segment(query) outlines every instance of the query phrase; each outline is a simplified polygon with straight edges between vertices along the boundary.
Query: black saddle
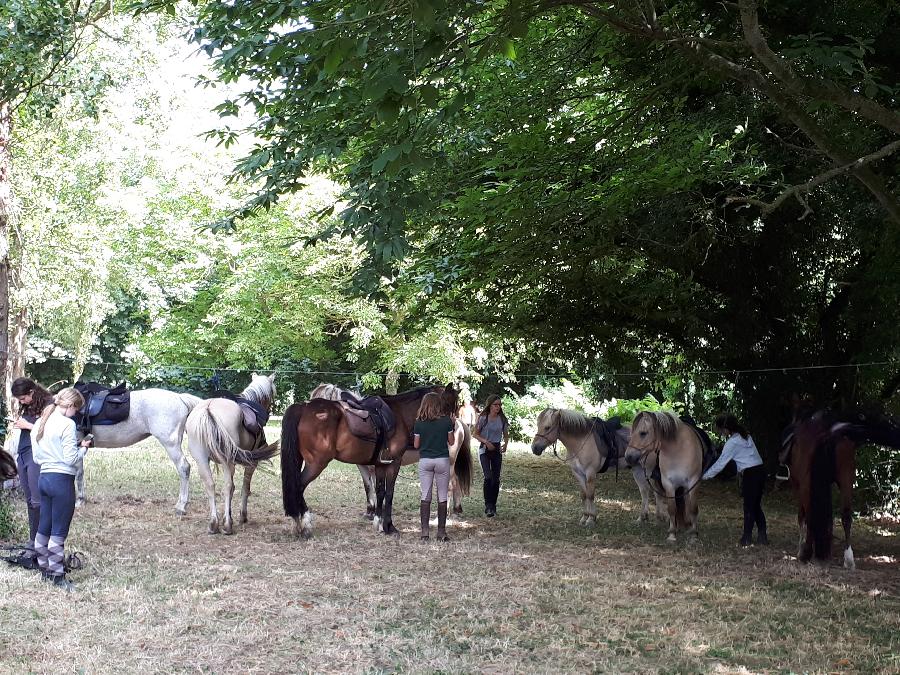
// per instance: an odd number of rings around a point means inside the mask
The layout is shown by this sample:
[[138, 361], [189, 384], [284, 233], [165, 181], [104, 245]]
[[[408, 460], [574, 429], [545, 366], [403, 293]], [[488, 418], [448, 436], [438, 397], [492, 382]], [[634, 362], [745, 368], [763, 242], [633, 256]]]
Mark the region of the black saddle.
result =
[[700, 441], [703, 449], [702, 468], [704, 474], [708, 468], [714, 464], [718, 456], [714, 445], [710, 437], [706, 431], [701, 428], [691, 416], [681, 416], [679, 419], [685, 424], [692, 428]]
[[83, 382], [79, 381], [73, 386], [83, 397], [85, 402], [76, 415], [76, 424], [79, 431], [86, 432], [94, 425], [112, 425], [126, 420], [130, 413], [130, 393], [127, 389], [127, 384], [123, 382], [111, 388], [95, 382]]
[[353, 435], [365, 441], [375, 443], [371, 464], [391, 462], [382, 458], [381, 453], [396, 429], [396, 419], [394, 413], [381, 397], [375, 396], [368, 396], [360, 399], [348, 392], [342, 392], [339, 403], [344, 410], [349, 429]]
[[605, 421], [598, 417], [592, 419], [593, 425], [593, 431], [595, 438], [595, 442], [599, 448], [602, 442], [607, 447], [607, 452], [605, 460], [598, 473], [605, 473], [612, 464], [615, 463], [618, 476], [619, 444], [616, 432], [622, 427], [621, 422], [619, 417], [614, 417]]

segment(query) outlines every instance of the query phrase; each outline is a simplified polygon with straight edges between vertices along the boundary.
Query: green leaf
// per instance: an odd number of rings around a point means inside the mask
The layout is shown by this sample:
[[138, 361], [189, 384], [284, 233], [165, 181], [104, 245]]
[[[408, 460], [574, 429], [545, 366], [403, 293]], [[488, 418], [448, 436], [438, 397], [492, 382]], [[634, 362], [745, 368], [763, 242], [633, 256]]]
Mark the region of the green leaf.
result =
[[400, 111], [400, 106], [399, 102], [393, 99], [387, 98], [379, 102], [376, 107], [376, 113], [378, 120], [384, 123], [389, 123], [393, 122], [398, 118]]
[[510, 60], [516, 60], [516, 51], [512, 40], [508, 38], [502, 37], [499, 41], [499, 48], [501, 53]]

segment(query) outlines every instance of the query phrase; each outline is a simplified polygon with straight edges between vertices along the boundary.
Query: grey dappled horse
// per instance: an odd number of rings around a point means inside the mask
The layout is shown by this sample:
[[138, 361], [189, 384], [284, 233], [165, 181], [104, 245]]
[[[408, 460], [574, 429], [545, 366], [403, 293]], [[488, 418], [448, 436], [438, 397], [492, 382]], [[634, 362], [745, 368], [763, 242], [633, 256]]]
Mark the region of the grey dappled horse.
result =
[[[252, 477], [259, 463], [278, 453], [278, 442], [264, 447], [264, 432], [255, 435], [246, 429], [243, 422], [244, 415], [238, 403], [227, 398], [212, 398], [199, 402], [190, 413], [185, 426], [188, 438], [188, 449], [195, 460], [209, 500], [210, 514], [208, 530], [210, 534], [220, 533], [233, 534], [233, 525], [231, 512], [234, 489], [234, 473], [237, 464], [244, 466], [244, 475], [241, 498], [241, 523], [248, 521], [247, 505]], [[239, 396], [260, 405], [267, 413], [270, 409], [275, 395], [274, 374], [268, 376], [252, 373], [250, 383]], [[214, 461], [222, 467], [225, 484], [223, 489], [224, 509], [221, 528], [215, 498], [215, 486], [209, 462]]]
[[[462, 461], [468, 460], [471, 465], [471, 438], [468, 426], [456, 418], [454, 429], [454, 444], [449, 447], [451, 466], [450, 492], [453, 504], [453, 513], [458, 516], [462, 515], [462, 497], [469, 495], [471, 484], [471, 472], [463, 472], [463, 479], [458, 478], [455, 468], [458, 457]], [[376, 508], [376, 473], [374, 465], [356, 465], [361, 475], [366, 495], [367, 506], [365, 517], [370, 520], [374, 519]], [[363, 398], [361, 394], [330, 384], [320, 384], [310, 394], [309, 399], [322, 398], [328, 400], [341, 400], [341, 392], [347, 393], [357, 399]], [[419, 451], [410, 449], [405, 452], [401, 460], [402, 467], [419, 462]], [[461, 455], [461, 450], [467, 454]]]
[[[538, 415], [537, 430], [531, 445], [534, 454], [539, 455], [549, 446], [560, 440], [567, 450], [566, 462], [580, 486], [584, 512], [579, 523], [588, 527], [596, 523], [597, 511], [595, 503], [595, 492], [596, 478], [604, 466], [626, 468], [625, 452], [631, 432], [627, 427], [618, 429], [615, 434], [615, 458], [607, 464], [607, 457], [610, 451], [605, 440], [598, 445], [594, 432], [594, 425], [592, 420], [579, 412], [566, 409], [547, 408]], [[651, 487], [641, 467], [635, 466], [630, 470], [642, 496], [642, 506], [638, 522], [649, 519], [649, 502]], [[656, 513], [658, 521], [663, 518], [661, 498], [656, 495]]]
[[[94, 448], [126, 448], [152, 436], [164, 447], [174, 465], [180, 480], [179, 496], [175, 508], [177, 514], [184, 515], [189, 498], [189, 481], [190, 467], [182, 452], [182, 442], [187, 418], [191, 411], [203, 399], [186, 393], [178, 393], [156, 388], [131, 391], [129, 416], [126, 420], [112, 425], [96, 425], [92, 427]], [[83, 504], [86, 498], [85, 494], [83, 462], [77, 464], [76, 483], [77, 506]]]

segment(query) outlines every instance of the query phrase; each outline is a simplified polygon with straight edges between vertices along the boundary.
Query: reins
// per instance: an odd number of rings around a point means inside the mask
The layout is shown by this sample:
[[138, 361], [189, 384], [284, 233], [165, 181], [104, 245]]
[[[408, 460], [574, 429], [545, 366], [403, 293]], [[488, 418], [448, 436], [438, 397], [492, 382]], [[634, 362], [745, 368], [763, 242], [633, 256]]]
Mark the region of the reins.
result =
[[692, 486], [679, 495], [669, 497], [664, 490], [658, 490], [652, 479], [647, 472], [646, 464], [649, 457], [650, 453], [655, 451], [657, 454], [657, 463], [659, 463], [660, 445], [658, 439], [655, 443], [642, 448], [629, 444], [626, 450], [630, 449], [640, 451], [641, 455], [638, 463], [641, 467], [645, 478], [653, 491], [658, 496], [668, 500], [677, 500], [679, 496], [682, 498], [698, 486], [702, 480], [702, 471], [698, 478]]

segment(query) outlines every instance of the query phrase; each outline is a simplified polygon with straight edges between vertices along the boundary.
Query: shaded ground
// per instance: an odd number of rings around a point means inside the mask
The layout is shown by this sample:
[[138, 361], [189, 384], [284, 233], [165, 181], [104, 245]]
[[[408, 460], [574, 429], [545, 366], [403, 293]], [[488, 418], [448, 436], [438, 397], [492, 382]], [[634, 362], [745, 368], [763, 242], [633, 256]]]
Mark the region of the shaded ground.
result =
[[857, 569], [796, 563], [794, 513], [787, 493], [766, 494], [772, 547], [737, 548], [742, 511], [734, 483], [701, 486], [701, 544], [668, 546], [662, 528], [634, 523], [639, 503], [637, 490], [627, 473], [600, 478], [600, 518], [595, 529], [578, 526], [580, 511], [574, 480], [566, 467], [550, 457], [536, 458], [521, 448], [507, 457], [497, 519], [484, 519], [479, 489], [465, 501], [466, 519], [450, 526], [451, 543], [419, 543], [417, 535], [417, 492], [414, 466], [403, 469], [398, 485], [396, 522], [403, 535], [386, 539], [362, 519], [363, 492], [355, 466], [331, 465], [307, 493], [316, 516], [314, 540], [294, 541], [281, 508], [277, 465], [255, 477], [250, 521], [233, 536], [206, 535], [206, 499], [194, 474], [187, 517], [173, 515], [178, 480], [162, 449], [146, 442], [138, 450], [93, 452], [88, 461], [89, 503], [76, 514], [70, 543], [85, 553], [86, 569], [73, 575], [80, 590], [67, 597], [22, 569], [0, 567], [0, 671], [5, 672], [445, 672], [900, 672], [900, 537], [895, 526], [857, 522]]

